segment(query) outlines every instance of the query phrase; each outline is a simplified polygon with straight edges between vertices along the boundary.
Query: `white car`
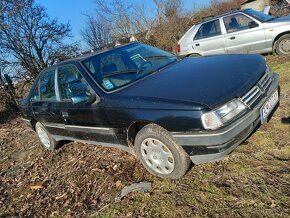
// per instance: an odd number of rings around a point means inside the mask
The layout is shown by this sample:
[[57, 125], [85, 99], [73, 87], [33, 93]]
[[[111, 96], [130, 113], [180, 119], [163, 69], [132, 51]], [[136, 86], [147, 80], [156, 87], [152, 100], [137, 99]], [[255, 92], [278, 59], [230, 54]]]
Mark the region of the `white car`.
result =
[[220, 16], [211, 18], [203, 22], [193, 26], [188, 30], [178, 43], [178, 52], [180, 56], [201, 56], [221, 54], [257, 53], [258, 54], [275, 52], [280, 55], [290, 55], [290, 16], [284, 17], [275, 17], [250, 9], [244, 9], [225, 14]]

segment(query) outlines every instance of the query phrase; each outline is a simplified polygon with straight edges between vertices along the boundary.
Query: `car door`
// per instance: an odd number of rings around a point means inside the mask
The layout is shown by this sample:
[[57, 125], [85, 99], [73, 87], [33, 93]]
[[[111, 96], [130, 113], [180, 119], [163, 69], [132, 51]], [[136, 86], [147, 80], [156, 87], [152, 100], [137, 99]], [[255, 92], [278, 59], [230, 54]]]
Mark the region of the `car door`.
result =
[[59, 98], [56, 92], [56, 86], [55, 79], [56, 81], [56, 76], [55, 72], [56, 68], [52, 68], [47, 70], [42, 73], [35, 87], [32, 95], [30, 101], [33, 113], [35, 119], [43, 124], [50, 133], [54, 136], [68, 136], [68, 134], [64, 127], [64, 123], [61, 112], [58, 107], [58, 102]]
[[227, 16], [223, 18], [223, 24], [226, 30], [225, 39], [226, 50], [228, 54], [241, 53], [258, 53], [266, 47], [265, 38], [265, 34], [263, 26], [260, 22], [249, 17], [249, 16], [242, 13], [238, 13]]
[[60, 97], [59, 106], [61, 109], [61, 113], [64, 120], [66, 130], [69, 132], [71, 138], [93, 142], [110, 143], [114, 144], [118, 142], [113, 128], [111, 128], [107, 118], [105, 106], [103, 108], [103, 102], [98, 101], [93, 96], [97, 95], [95, 92], [82, 75], [79, 68], [73, 64], [66, 64], [68, 65], [59, 66], [57, 71], [58, 83], [58, 89]]
[[216, 19], [202, 24], [196, 33], [193, 40], [192, 51], [192, 53], [197, 53], [203, 56], [208, 55], [222, 54], [226, 52], [225, 50], [225, 46], [224, 37], [222, 36], [220, 23], [220, 19]]

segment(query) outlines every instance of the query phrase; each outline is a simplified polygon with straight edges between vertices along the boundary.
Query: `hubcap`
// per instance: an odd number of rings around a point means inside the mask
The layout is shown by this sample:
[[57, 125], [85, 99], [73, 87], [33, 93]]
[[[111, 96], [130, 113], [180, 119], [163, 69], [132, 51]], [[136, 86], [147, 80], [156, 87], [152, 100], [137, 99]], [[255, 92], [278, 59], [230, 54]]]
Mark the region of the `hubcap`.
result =
[[48, 148], [50, 147], [50, 141], [48, 136], [44, 129], [38, 126], [36, 130], [36, 131], [38, 135], [40, 140], [45, 147]]
[[143, 158], [149, 167], [156, 172], [162, 174], [167, 174], [171, 173], [174, 169], [174, 158], [171, 152], [165, 144], [158, 140], [153, 138], [147, 138], [142, 142], [141, 147], [141, 153]]
[[285, 54], [290, 54], [290, 39], [285, 39], [280, 42], [279, 47], [280, 51], [281, 51]]

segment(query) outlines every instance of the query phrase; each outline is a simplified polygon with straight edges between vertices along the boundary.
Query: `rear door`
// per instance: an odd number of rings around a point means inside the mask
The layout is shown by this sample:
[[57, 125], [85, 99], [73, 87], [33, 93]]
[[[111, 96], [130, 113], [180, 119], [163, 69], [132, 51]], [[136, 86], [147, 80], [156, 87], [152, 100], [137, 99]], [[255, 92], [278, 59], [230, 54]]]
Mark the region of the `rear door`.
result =
[[228, 54], [247, 53], [258, 53], [266, 47], [265, 38], [265, 34], [263, 26], [260, 22], [249, 17], [249, 16], [242, 13], [238, 13], [236, 14], [230, 15], [223, 18], [223, 24], [226, 30], [225, 39], [226, 50]]
[[64, 136], [68, 135], [66, 129], [65, 131], [64, 122], [61, 113], [59, 109], [59, 104], [58, 100], [59, 98], [56, 92], [56, 82], [55, 84], [56, 76], [56, 68], [52, 68], [54, 69], [49, 69], [42, 73], [41, 77], [40, 77], [32, 95], [30, 100], [34, 117], [38, 121], [42, 123], [52, 135], [56, 136], [57, 135]]
[[[111, 128], [106, 115], [106, 109], [102, 106], [104, 101], [91, 101], [89, 96], [95, 95], [94, 91], [82, 75], [79, 68], [73, 64], [69, 64], [58, 67], [57, 75], [58, 79], [57, 81], [60, 98], [59, 106], [65, 125], [66, 130], [69, 132], [70, 136], [74, 139], [97, 142], [117, 144], [117, 139], [113, 128]], [[87, 98], [83, 96], [88, 96]]]
[[221, 19], [217, 19], [202, 24], [199, 29], [195, 35], [193, 39], [193, 43], [192, 47], [193, 51], [192, 53], [196, 53], [200, 54], [204, 56], [207, 55], [222, 54], [226, 52], [224, 38], [221, 31], [220, 20]]

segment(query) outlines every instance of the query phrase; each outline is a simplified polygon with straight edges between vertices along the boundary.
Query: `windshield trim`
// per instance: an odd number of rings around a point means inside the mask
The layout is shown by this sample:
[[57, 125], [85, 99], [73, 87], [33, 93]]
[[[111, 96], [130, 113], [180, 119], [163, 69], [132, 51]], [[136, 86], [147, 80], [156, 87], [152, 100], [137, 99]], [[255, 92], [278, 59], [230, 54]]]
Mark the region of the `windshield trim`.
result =
[[[113, 50], [109, 50], [102, 53], [100, 53], [86, 58], [78, 61], [81, 66], [83, 70], [84, 69], [86, 73], [92, 80], [103, 93], [108, 94], [113, 93], [120, 90], [124, 89], [138, 82], [142, 81], [142, 80], [163, 70], [169, 66], [178, 62], [182, 60], [175, 55], [169, 56], [167, 57], [173, 58], [173, 57], [177, 58], [173, 61], [150, 73], [145, 75], [144, 76], [137, 79], [132, 82], [126, 84], [115, 89], [111, 90], [107, 90], [100, 84], [97, 81], [91, 74], [89, 70], [87, 68], [84, 63], [84, 61], [89, 59], [95, 56], [104, 54], [111, 51]], [[126, 47], [132, 45], [141, 44], [142, 46], [142, 43], [133, 43], [128, 45], [127, 45], [116, 48], [117, 49]]]

